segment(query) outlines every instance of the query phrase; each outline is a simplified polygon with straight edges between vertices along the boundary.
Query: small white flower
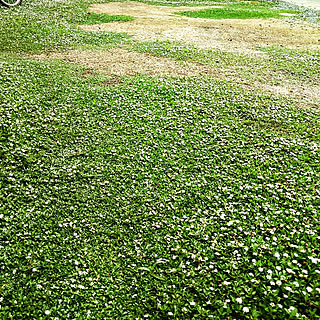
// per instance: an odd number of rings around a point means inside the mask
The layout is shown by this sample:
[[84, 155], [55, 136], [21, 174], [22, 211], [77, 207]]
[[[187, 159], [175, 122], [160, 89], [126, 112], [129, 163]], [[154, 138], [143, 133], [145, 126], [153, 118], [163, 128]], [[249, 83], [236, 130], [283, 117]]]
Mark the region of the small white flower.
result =
[[263, 272], [263, 268], [261, 267], [258, 268], [259, 272]]
[[278, 307], [281, 309], [284, 307], [280, 304], [278, 304]]
[[310, 293], [314, 290], [310, 287], [307, 287], [306, 290]]
[[312, 261], [310, 262], [317, 264], [320, 260], [320, 259], [309, 256], [308, 258]]
[[280, 255], [277, 251], [275, 254], [276, 259], [277, 258], [281, 257], [280, 256]]
[[282, 282], [279, 280], [277, 280], [276, 283], [278, 286], [281, 286]]
[[196, 303], [193, 301], [191, 301], [190, 304], [192, 306], [194, 306]]
[[299, 283], [297, 282], [293, 282], [293, 284], [297, 287], [299, 287]]
[[231, 283], [227, 281], [224, 281], [223, 284], [225, 285], [229, 285]]
[[172, 312], [168, 312], [169, 317], [170, 316], [173, 316], [173, 313]]
[[241, 299], [243, 298], [240, 297], [236, 298], [236, 301], [240, 304], [241, 304], [243, 300]]
[[247, 307], [243, 307], [243, 312], [248, 313], [249, 312], [249, 308]]
[[50, 310], [46, 310], [45, 313], [47, 315], [51, 314], [50, 313]]

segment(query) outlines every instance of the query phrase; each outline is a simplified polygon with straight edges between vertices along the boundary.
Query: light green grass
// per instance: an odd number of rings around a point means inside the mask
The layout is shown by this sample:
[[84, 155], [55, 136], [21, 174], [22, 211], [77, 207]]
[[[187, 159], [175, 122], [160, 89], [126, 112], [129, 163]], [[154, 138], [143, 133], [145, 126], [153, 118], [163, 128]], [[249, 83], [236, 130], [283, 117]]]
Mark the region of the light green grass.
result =
[[204, 9], [205, 10], [191, 11], [179, 12], [177, 14], [195, 18], [226, 19], [260, 19], [279, 18], [283, 18], [282, 12], [283, 13], [297, 14], [301, 11], [286, 9], [288, 10], [277, 9], [273, 8], [273, 2], [266, 2], [238, 3], [234, 4], [234, 3], [229, 4], [220, 8]]

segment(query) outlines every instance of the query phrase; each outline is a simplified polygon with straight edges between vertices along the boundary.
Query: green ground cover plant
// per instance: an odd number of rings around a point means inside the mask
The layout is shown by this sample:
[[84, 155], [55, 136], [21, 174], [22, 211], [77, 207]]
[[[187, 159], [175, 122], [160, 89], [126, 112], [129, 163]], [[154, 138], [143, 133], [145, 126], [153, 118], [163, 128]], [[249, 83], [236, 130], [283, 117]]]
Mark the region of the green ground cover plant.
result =
[[[68, 65], [48, 64], [31, 60], [1, 61], [1, 85], [1, 221], [2, 229], [1, 312], [4, 318], [45, 317], [47, 309], [52, 317], [64, 318], [68, 315], [78, 319], [90, 313], [92, 318], [105, 317], [142, 318], [147, 315], [154, 318], [175, 317], [193, 318], [222, 317], [271, 317], [285, 318], [297, 312], [315, 318], [319, 295], [318, 209], [320, 198], [317, 182], [319, 178], [319, 110], [300, 111], [290, 107], [290, 101], [252, 94], [211, 79], [200, 78], [180, 79], [152, 79], [147, 77], [123, 79], [123, 85], [105, 87], [95, 79], [82, 79], [80, 70], [72, 70]], [[256, 123], [268, 125], [257, 130]]]
[[35, 53], [67, 50], [82, 47], [102, 47], [107, 48], [118, 44], [129, 38], [129, 35], [103, 32], [87, 32], [77, 28], [77, 24], [82, 24], [86, 21], [91, 24], [96, 20], [104, 21], [109, 20], [130, 19], [130, 17], [114, 17], [106, 15], [88, 15], [87, 10], [89, 3], [99, 2], [97, 1], [58, 1], [25, 1], [22, 6], [15, 7], [9, 10], [1, 6], [0, 11], [1, 16], [0, 23], [0, 50], [5, 52], [9, 51], [13, 53]]
[[[319, 222], [320, 190], [320, 112], [318, 108], [296, 109], [294, 100], [245, 90], [234, 83], [206, 77], [173, 78], [140, 76], [119, 78], [111, 86], [109, 77], [91, 73], [83, 66], [75, 66], [59, 61], [46, 61], [25, 56], [21, 52], [46, 52], [52, 50], [54, 42], [49, 37], [49, 29], [57, 41], [56, 49], [116, 46], [124, 42], [133, 49], [182, 60], [216, 63], [241, 62], [243, 58], [219, 52], [200, 51], [182, 44], [163, 42], [135, 44], [127, 41], [127, 35], [83, 32], [74, 27], [86, 17], [88, 2], [66, 1], [31, 1], [11, 10], [0, 8], [1, 23], [0, 52], [0, 319], [197, 319], [319, 319], [320, 283]], [[302, 76], [303, 67], [314, 77], [318, 77], [315, 65], [320, 62], [317, 54], [277, 48], [265, 50], [276, 61], [274, 65]], [[8, 36], [18, 25], [17, 34]]]
[[123, 21], [121, 22], [131, 21], [135, 19], [132, 17], [119, 15], [115, 15], [99, 14], [92, 12], [88, 12], [86, 18], [80, 23], [83, 24], [88, 24], [86, 25], [92, 24], [96, 24], [113, 22], [115, 21], [119, 22]]

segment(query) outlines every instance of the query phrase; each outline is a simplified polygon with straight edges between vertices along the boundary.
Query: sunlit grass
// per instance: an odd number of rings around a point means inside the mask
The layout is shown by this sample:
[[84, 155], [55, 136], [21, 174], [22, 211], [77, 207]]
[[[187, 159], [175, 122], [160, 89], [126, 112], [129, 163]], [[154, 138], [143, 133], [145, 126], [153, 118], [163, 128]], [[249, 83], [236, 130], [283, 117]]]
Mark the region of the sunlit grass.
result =
[[286, 9], [288, 10], [275, 9], [273, 2], [261, 1], [262, 2], [255, 1], [250, 2], [241, 2], [224, 5], [220, 8], [204, 9], [205, 10], [191, 11], [179, 12], [177, 14], [195, 18], [225, 19], [260, 19], [279, 18], [283, 18], [282, 13], [297, 14], [301, 11]]

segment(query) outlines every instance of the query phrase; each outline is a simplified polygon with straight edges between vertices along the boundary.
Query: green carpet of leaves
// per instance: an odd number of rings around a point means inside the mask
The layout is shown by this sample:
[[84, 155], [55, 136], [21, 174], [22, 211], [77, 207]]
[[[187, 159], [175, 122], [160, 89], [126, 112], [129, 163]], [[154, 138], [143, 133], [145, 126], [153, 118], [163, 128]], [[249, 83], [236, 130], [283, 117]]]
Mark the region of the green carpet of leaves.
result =
[[94, 0], [88, 1], [74, 0], [76, 1], [65, 0], [61, 1], [41, 0], [27, 0], [20, 6], [9, 9], [0, 6], [0, 52], [23, 53], [38, 53], [46, 51], [59, 51], [82, 47], [108, 47], [117, 45], [129, 37], [128, 35], [124, 34], [101, 32], [88, 32], [77, 28], [77, 24], [85, 24], [89, 19], [89, 25], [100, 17], [100, 22], [112, 21], [122, 19], [130, 19], [130, 17], [125, 17], [102, 15], [92, 15], [93, 18], [89, 17], [86, 10], [89, 3], [100, 2]]
[[[145, 77], [124, 80], [122, 85], [104, 88], [103, 79], [80, 79], [81, 72], [72, 70], [67, 65], [51, 65], [31, 60], [15, 61], [1, 63], [1, 134], [1, 283], [2, 305], [0, 313], [10, 318], [40, 318], [49, 309], [52, 316], [82, 318], [90, 311], [93, 318], [122, 317], [130, 319], [147, 315], [160, 319], [172, 314], [177, 317], [244, 317], [243, 307], [249, 307], [248, 316], [288, 318], [289, 307], [298, 308], [298, 312], [312, 318], [319, 300], [319, 213], [320, 197], [318, 184], [320, 177], [319, 146], [319, 110], [299, 111], [292, 108], [289, 101], [246, 93], [223, 83], [203, 78], [177, 79], [153, 79]], [[242, 298], [242, 305], [236, 302], [235, 298]]]
[[[20, 50], [29, 52], [48, 50], [45, 28], [35, 31], [41, 41], [33, 45], [30, 37], [35, 19], [47, 19], [47, 28], [58, 31], [62, 22], [52, 23], [54, 13], [61, 14], [66, 9], [64, 31], [58, 37], [58, 50], [65, 50], [62, 40], [68, 38], [69, 47], [95, 45], [103, 36], [111, 47], [123, 40], [125, 35], [97, 33], [83, 33], [72, 26], [71, 12], [78, 12], [68, 1], [57, 2], [43, 1], [43, 17], [35, 16], [38, 0], [6, 12], [0, 8], [0, 17], [20, 17], [26, 16], [25, 30], [20, 30], [17, 36], [0, 39], [0, 319], [235, 319], [319, 319], [320, 283], [319, 224], [320, 188], [320, 109], [294, 109], [295, 101], [246, 91], [234, 84], [203, 77], [177, 78], [153, 78], [145, 76], [121, 78], [116, 85], [108, 86], [109, 79], [102, 75], [88, 76], [88, 70], [60, 62], [47, 62], [13, 54]], [[297, 53], [273, 49], [267, 53], [275, 56], [285, 68], [285, 61]], [[85, 5], [80, 18], [75, 18], [76, 23], [86, 16]], [[159, 52], [173, 50], [158, 45]], [[75, 41], [81, 33], [83, 43]]]

